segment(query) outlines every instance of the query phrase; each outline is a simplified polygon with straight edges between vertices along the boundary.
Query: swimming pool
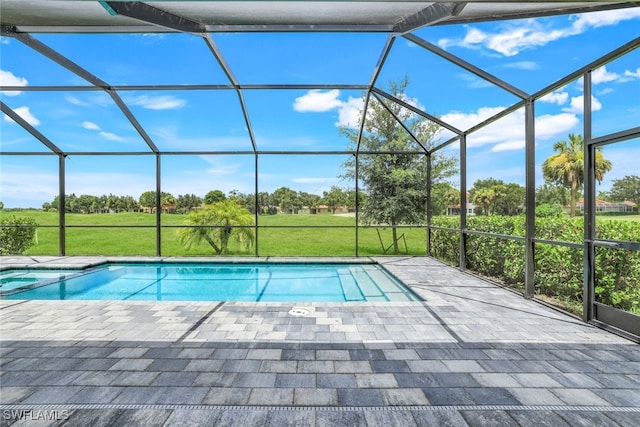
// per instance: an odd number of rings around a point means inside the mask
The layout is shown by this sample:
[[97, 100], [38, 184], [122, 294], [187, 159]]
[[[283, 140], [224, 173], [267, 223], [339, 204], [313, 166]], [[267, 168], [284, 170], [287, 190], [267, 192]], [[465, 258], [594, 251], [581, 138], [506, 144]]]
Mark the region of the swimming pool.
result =
[[328, 302], [355, 302], [408, 301], [421, 300], [414, 293], [377, 264], [286, 264], [264, 263], [228, 264], [177, 264], [154, 263], [150, 264], [110, 264], [85, 271], [80, 271], [68, 278], [64, 277], [57, 281], [31, 284], [24, 288], [15, 288], [3, 295], [4, 299], [73, 300], [217, 301]]
[[34, 285], [53, 282], [62, 280], [73, 275], [77, 275], [80, 270], [64, 269], [9, 269], [0, 271], [0, 292], [5, 293], [20, 288], [28, 287]]

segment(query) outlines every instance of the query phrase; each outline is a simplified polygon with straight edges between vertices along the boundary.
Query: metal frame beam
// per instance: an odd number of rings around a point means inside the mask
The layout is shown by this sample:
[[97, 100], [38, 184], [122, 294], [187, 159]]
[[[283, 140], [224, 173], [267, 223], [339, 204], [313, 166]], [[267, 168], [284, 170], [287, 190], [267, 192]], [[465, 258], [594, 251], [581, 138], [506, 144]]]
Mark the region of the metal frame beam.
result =
[[0, 111], [1, 111], [23, 128], [33, 136], [50, 150], [55, 153], [60, 155], [64, 154], [62, 150], [58, 147], [44, 135], [3, 102], [0, 99]]
[[[14, 32], [9, 32], [6, 34], [15, 38], [34, 50], [48, 58], [92, 84], [97, 88], [104, 90], [113, 100], [153, 152], [160, 152], [154, 143], [136, 119], [117, 93], [107, 83], [61, 54], [38, 40], [27, 34]], [[5, 28], [4, 34], [7, 30]]]
[[253, 149], [256, 153], [258, 149], [253, 129], [250, 120], [243, 94], [239, 84], [230, 67], [224, 58], [222, 53], [210, 34], [204, 34], [203, 38], [208, 47], [223, 70], [223, 71], [236, 91], [239, 101], [247, 129]]
[[564, 86], [569, 83], [583, 76], [588, 72], [592, 70], [608, 63], [618, 58], [639, 47], [640, 47], [640, 37], [637, 37], [605, 55], [582, 67], [562, 78], [540, 90], [530, 96], [535, 100], [536, 100], [553, 91]]
[[435, 2], [411, 16], [406, 17], [393, 26], [393, 32], [404, 34], [429, 25], [433, 25], [444, 20], [446, 18], [459, 14], [466, 4], [465, 3], [451, 2], [445, 3]]
[[385, 109], [401, 126], [411, 137], [422, 149], [426, 153], [430, 152], [417, 137], [413, 133], [400, 119], [390, 108], [384, 101], [381, 96], [374, 92], [373, 94], [376, 99]]
[[206, 26], [202, 24], [155, 7], [142, 2], [134, 1], [99, 1], [109, 13], [125, 16], [172, 30], [189, 33], [205, 33], [207, 30]]
[[485, 80], [522, 99], [526, 99], [530, 96], [525, 92], [493, 75], [470, 63], [440, 48], [413, 34], [405, 34], [403, 37], [420, 46], [445, 59]]
[[396, 103], [433, 122], [434, 122], [443, 127], [458, 135], [462, 134], [462, 131], [447, 123], [443, 121], [437, 117], [425, 112], [414, 106], [378, 88], [374, 87], [372, 91]]
[[[115, 91], [154, 91], [173, 90], [188, 91], [192, 90], [196, 91], [207, 90], [232, 90], [236, 89], [247, 90], [314, 90], [312, 89], [327, 90], [337, 89], [344, 90], [368, 90], [371, 85], [359, 84], [239, 84], [235, 85], [229, 84], [193, 84], [189, 85], [110, 85], [109, 88]], [[94, 86], [40, 86], [36, 85], [24, 86], [6, 86], [0, 85], [1, 91], [21, 91], [25, 92], [54, 91], [97, 91], [104, 90], [103, 88]]]

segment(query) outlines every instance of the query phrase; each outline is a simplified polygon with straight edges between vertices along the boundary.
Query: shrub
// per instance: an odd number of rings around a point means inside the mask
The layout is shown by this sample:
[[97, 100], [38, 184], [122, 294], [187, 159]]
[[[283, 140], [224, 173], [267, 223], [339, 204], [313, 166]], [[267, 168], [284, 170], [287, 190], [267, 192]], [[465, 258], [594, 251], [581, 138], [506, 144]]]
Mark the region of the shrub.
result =
[[[597, 301], [624, 310], [640, 314], [640, 252], [610, 247], [597, 247], [596, 256], [595, 294]], [[573, 306], [580, 305], [583, 291], [583, 268], [584, 258], [583, 249], [549, 244], [536, 244], [535, 255], [535, 290], [537, 294], [548, 296]], [[520, 241], [469, 233], [466, 237], [467, 263], [466, 268], [499, 281], [507, 285], [521, 287], [524, 283], [524, 243]], [[559, 216], [549, 216], [536, 218], [536, 237], [540, 239], [577, 243], [583, 243], [584, 237], [582, 218], [570, 218]], [[524, 236], [525, 220], [522, 216], [488, 216], [467, 218], [467, 229], [513, 236]], [[603, 221], [597, 223], [596, 234], [599, 239], [640, 242], [640, 223], [631, 221]], [[459, 237], [456, 231], [433, 229], [432, 233], [431, 246], [433, 256], [455, 265], [459, 258]], [[435, 227], [459, 228], [459, 218], [437, 217], [431, 222]]]
[[14, 215], [0, 220], [0, 255], [21, 254], [33, 245], [37, 227], [37, 223], [33, 217], [18, 217]]
[[535, 214], [537, 218], [546, 217], [554, 217], [563, 216], [563, 210], [561, 204], [542, 204], [535, 207]]

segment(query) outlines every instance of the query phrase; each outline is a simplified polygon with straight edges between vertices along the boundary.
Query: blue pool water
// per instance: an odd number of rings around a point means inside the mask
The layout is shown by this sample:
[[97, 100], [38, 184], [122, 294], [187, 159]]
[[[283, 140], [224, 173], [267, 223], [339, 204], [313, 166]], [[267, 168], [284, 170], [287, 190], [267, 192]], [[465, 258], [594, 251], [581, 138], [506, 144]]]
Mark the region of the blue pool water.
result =
[[92, 300], [216, 301], [328, 302], [403, 301], [420, 300], [410, 290], [376, 264], [282, 264], [252, 263], [251, 264], [113, 264], [93, 269], [53, 283], [28, 285], [28, 289], [12, 293], [3, 292], [6, 299]]

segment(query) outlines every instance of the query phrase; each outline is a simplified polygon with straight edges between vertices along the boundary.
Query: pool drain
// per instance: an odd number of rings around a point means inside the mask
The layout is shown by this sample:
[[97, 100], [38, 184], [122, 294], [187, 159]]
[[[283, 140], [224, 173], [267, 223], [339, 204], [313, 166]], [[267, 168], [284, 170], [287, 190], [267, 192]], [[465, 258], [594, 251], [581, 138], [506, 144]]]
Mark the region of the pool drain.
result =
[[294, 316], [305, 316], [309, 314], [309, 311], [305, 309], [301, 308], [297, 308], [293, 307], [288, 313], [289, 315]]

